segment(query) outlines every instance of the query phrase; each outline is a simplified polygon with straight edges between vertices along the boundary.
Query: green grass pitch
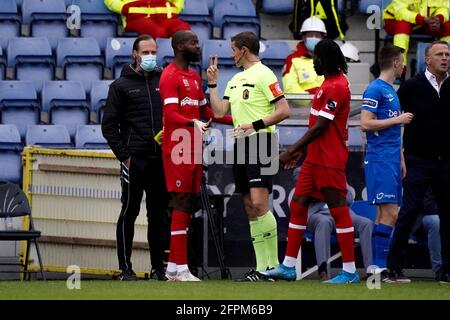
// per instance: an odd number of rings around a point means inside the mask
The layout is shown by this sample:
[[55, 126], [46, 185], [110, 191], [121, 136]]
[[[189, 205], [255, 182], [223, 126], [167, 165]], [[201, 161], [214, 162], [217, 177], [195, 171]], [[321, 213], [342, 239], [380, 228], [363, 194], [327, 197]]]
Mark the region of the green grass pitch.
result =
[[239, 300], [329, 300], [337, 299], [344, 300], [416, 300], [441, 299], [450, 300], [450, 285], [440, 284], [434, 281], [414, 281], [409, 284], [382, 284], [380, 289], [369, 290], [364, 281], [359, 284], [337, 285], [322, 284], [315, 280], [305, 280], [292, 282], [278, 281], [274, 283], [267, 282], [249, 283], [236, 282], [228, 280], [207, 280], [196, 283], [160, 282], [152, 280], [142, 280], [131, 282], [125, 282], [105, 280], [81, 280], [81, 288], [77, 290], [69, 290], [66, 286], [66, 281], [33, 281], [29, 282], [11, 281], [0, 281], [0, 299], [16, 300], [21, 299], [29, 300], [40, 299], [63, 300], [67, 299], [74, 300], [104, 300], [124, 300], [128, 299], [139, 300]]

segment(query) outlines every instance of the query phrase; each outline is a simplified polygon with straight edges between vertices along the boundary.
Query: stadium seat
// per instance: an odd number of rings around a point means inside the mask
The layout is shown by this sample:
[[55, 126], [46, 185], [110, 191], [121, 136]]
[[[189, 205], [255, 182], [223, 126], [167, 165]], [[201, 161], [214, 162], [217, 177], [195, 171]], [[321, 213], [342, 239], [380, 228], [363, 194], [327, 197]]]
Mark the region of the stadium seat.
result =
[[0, 80], [4, 80], [5, 79], [6, 71], [6, 62], [3, 56], [3, 53], [0, 47]]
[[73, 146], [71, 142], [69, 133], [67, 129], [64, 125], [36, 125], [32, 126], [29, 126], [26, 135], [26, 145], [37, 145], [48, 148], [72, 148]]
[[275, 1], [271, 0], [257, 0], [257, 4], [259, 11], [268, 14], [292, 14], [294, 11], [294, 1], [292, 0], [279, 0]]
[[132, 55], [132, 49], [135, 38], [108, 38], [105, 53], [106, 67], [110, 69], [113, 74], [113, 78], [118, 78], [124, 65], [129, 64], [133, 60]]
[[24, 139], [28, 125], [40, 124], [40, 109], [36, 91], [33, 82], [29, 81], [0, 81], [0, 92], [1, 124], [14, 124], [17, 128], [22, 139]]
[[212, 12], [215, 4], [215, 0], [207, 0], [207, 3], [209, 11]]
[[207, 0], [190, 0], [185, 2], [185, 7], [181, 13], [180, 18], [185, 21], [188, 22], [191, 28], [197, 35], [201, 43], [205, 40], [212, 38], [213, 32], [213, 24], [209, 12]]
[[35, 37], [31, 38], [10, 38], [7, 49], [8, 65], [9, 67], [14, 69], [14, 79], [19, 80], [30, 80], [34, 82], [35, 87], [38, 92], [42, 91], [43, 80], [54, 80], [54, 62], [50, 45], [47, 39], [42, 37]]
[[89, 123], [89, 110], [85, 92], [82, 83], [78, 81], [45, 81], [42, 93], [42, 109], [49, 113], [49, 122], [52, 124], [61, 124], [66, 126], [71, 137], [75, 136], [77, 126], [87, 124]]
[[221, 37], [224, 39], [228, 39], [240, 32], [245, 31], [253, 31], [259, 38], [261, 29], [259, 19], [256, 15], [255, 8], [251, 0], [224, 0], [216, 4], [213, 10], [213, 17], [214, 25], [221, 28]]
[[21, 19], [18, 13], [16, 2], [13, 0], [2, 0], [2, 3], [0, 7], [0, 51], [6, 49], [8, 42], [10, 38], [18, 37], [20, 34], [20, 25]]
[[426, 48], [429, 44], [428, 43], [420, 42], [418, 44], [417, 42], [416, 61], [417, 59], [416, 68], [416, 74], [420, 73], [425, 71], [426, 67], [425, 58], [425, 50]]
[[21, 156], [21, 152], [23, 148], [19, 132], [14, 124], [1, 124], [0, 127], [0, 178], [1, 181], [9, 181], [15, 183], [20, 183], [22, 177]]
[[174, 58], [174, 54], [173, 49], [171, 45], [171, 39], [159, 38], [156, 40], [158, 48], [157, 57], [157, 65], [161, 67], [164, 67], [171, 63]]
[[364, 15], [368, 14], [367, 10], [371, 5], [375, 5], [382, 9], [383, 5], [383, 3], [382, 5], [383, 0], [359, 0], [359, 3], [358, 8], [360, 13]]
[[370, 82], [370, 75], [371, 77], [369, 70], [370, 66], [368, 63], [364, 62], [359, 62], [355, 63], [348, 63], [348, 72], [347, 77], [349, 80], [350, 84], [356, 83], [363, 84], [369, 84]]
[[305, 134], [308, 129], [307, 127], [297, 126], [291, 126], [282, 125], [278, 126], [278, 131], [280, 147], [284, 149], [292, 145], [296, 142]]
[[356, 200], [358, 201], [354, 201], [350, 206], [350, 209], [354, 211], [357, 214], [361, 216], [365, 217], [369, 219], [373, 222], [376, 220], [377, 212], [377, 208], [375, 205], [371, 205], [368, 201], [362, 200]]
[[349, 151], [355, 151], [360, 152], [358, 151], [363, 151], [365, 146], [363, 138], [363, 135], [359, 127], [349, 127], [348, 132], [348, 145]]
[[81, 125], [83, 126], [78, 126], [75, 137], [75, 147], [78, 149], [109, 149], [109, 146], [106, 140], [103, 136], [101, 128], [101, 125]]
[[280, 40], [268, 40], [260, 43], [260, 50], [259, 54], [260, 58], [264, 64], [268, 66], [276, 75], [280, 83], [282, 83], [282, 70], [287, 56], [291, 51], [289, 45], [286, 41]]
[[91, 37], [96, 38], [101, 50], [104, 51], [106, 47], [108, 38], [116, 37], [118, 21], [118, 16], [107, 8], [102, 0], [73, 0], [73, 4], [79, 6], [81, 11], [81, 22], [80, 37]]
[[100, 49], [95, 38], [65, 38], [59, 40], [56, 53], [57, 59], [57, 66], [64, 69], [64, 79], [80, 81], [83, 83], [86, 92], [91, 90], [92, 81], [103, 79], [103, 68], [104, 64]]
[[47, 37], [52, 49], [56, 49], [58, 39], [66, 37], [68, 34], [68, 29], [66, 25], [67, 16], [66, 7], [64, 0], [23, 0], [22, 9], [22, 23], [30, 26], [30, 36], [37, 37]]
[[98, 123], [102, 123], [101, 122], [103, 115], [103, 109], [105, 105], [108, 94], [110, 84], [113, 82], [109, 80], [105, 80], [101, 81], [94, 81], [92, 85], [91, 95], [90, 93], [91, 101], [90, 99], [91, 110], [96, 112], [97, 114]]

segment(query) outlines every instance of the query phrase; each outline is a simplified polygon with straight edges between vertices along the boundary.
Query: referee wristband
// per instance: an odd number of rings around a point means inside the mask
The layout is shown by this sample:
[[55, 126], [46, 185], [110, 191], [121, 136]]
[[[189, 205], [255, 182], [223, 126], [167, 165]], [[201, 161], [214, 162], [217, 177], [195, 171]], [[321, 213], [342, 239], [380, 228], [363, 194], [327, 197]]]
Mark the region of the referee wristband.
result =
[[217, 84], [207, 84], [207, 87], [210, 88], [216, 88], [217, 86]]
[[260, 120], [257, 120], [253, 122], [252, 121], [252, 125], [255, 131], [259, 131], [260, 129], [264, 129], [266, 127], [264, 121], [262, 119], [258, 119]]

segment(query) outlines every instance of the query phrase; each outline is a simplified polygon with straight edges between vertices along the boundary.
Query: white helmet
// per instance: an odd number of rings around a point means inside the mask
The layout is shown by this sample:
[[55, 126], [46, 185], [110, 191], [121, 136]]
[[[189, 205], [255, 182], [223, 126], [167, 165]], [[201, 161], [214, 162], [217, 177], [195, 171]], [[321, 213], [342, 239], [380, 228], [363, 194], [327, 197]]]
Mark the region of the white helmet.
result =
[[315, 31], [316, 32], [321, 32], [325, 34], [327, 33], [325, 25], [323, 21], [317, 17], [315, 16], [311, 16], [304, 21], [301, 28], [300, 33], [307, 32]]
[[344, 42], [340, 47], [341, 50], [345, 58], [350, 59], [355, 62], [358, 62], [359, 60], [359, 51], [356, 46], [355, 46], [349, 42]]

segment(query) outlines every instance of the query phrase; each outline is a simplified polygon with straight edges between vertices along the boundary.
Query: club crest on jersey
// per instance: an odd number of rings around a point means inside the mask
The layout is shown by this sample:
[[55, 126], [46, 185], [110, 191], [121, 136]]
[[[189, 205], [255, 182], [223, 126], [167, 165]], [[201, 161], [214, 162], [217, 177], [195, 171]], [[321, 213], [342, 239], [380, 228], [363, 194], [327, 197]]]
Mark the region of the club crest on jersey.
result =
[[243, 96], [241, 97], [245, 100], [247, 100], [249, 97], [249, 91], [250, 90], [246, 89], [243, 91]]
[[183, 78], [183, 83], [185, 86], [185, 87], [189, 88], [189, 81], [187, 79]]
[[336, 108], [337, 104], [338, 103], [332, 100], [330, 98], [327, 102], [326, 107], [329, 111], [334, 112]]

